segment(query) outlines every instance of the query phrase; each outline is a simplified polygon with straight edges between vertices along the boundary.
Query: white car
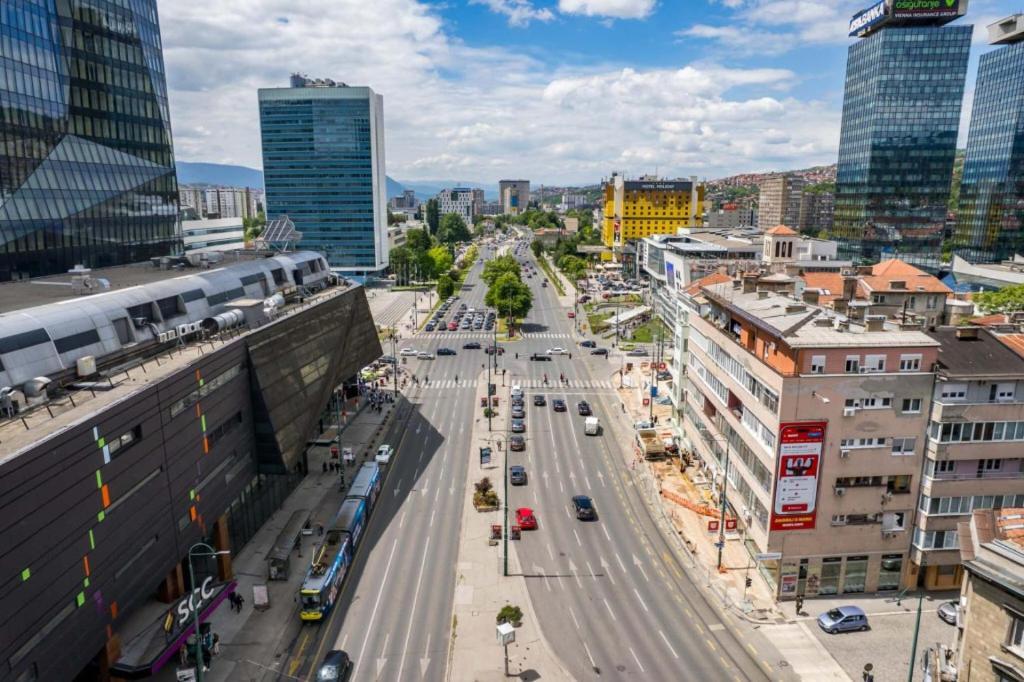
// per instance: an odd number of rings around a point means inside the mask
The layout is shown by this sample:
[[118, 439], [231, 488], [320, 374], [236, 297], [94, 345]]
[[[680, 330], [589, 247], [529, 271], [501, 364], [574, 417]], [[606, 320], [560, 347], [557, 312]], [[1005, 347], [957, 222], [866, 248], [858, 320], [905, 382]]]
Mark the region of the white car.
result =
[[375, 457], [375, 462], [379, 464], [389, 464], [391, 458], [394, 453], [394, 449], [388, 444], [384, 444], [379, 447]]
[[419, 354], [418, 350], [411, 348], [402, 348], [400, 351], [400, 356], [415, 356]]
[[420, 360], [435, 360], [435, 355], [431, 353], [423, 351], [418, 353], [417, 358]]
[[564, 355], [568, 353], [567, 349], [560, 347], [549, 348], [546, 352], [549, 355]]

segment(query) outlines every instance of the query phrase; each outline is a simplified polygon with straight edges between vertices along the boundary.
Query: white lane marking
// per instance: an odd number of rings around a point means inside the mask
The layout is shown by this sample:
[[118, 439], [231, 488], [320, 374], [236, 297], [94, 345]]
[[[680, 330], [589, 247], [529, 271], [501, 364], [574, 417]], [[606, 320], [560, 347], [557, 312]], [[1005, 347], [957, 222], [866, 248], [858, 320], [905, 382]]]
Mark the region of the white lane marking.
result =
[[629, 649], [633, 657], [641, 672], [641, 673], [645, 674], [645, 670], [643, 666], [631, 646]]
[[634, 593], [639, 601], [645, 612], [649, 613], [649, 610], [647, 606], [636, 588], [633, 588]]
[[582, 547], [582, 543], [580, 538], [575, 528], [574, 527], [573, 532], [579, 546]]
[[440, 484], [435, 491], [434, 500], [436, 502], [440, 493], [441, 489]]
[[407, 508], [405, 509], [404, 509], [402, 514], [400, 518], [399, 528], [403, 528], [405, 518], [408, 510], [408, 508]]
[[591, 485], [589, 479], [589, 477], [585, 474], [584, 473], [584, 478], [588, 492], [591, 490]]
[[560, 474], [560, 466], [558, 461], [556, 458], [555, 463], [556, 469], [556, 473]]
[[628, 574], [624, 565], [621, 559], [618, 554], [614, 554], [615, 557], [623, 573]]
[[589, 577], [594, 578], [596, 577], [596, 574], [594, 570], [589, 561], [585, 561], [586, 564], [588, 569], [589, 575]]
[[596, 663], [585, 641], [584, 640], [583, 645], [592, 668], [597, 668]]
[[357, 661], [353, 670], [353, 677], [358, 679], [357, 675], [359, 666], [364, 659], [366, 648], [370, 634], [374, 632], [373, 625], [387, 581], [395, 552], [397, 548], [397, 538], [393, 541], [393, 545], [387, 562], [385, 571], [371, 615], [370, 621], [367, 624], [366, 632]]
[[387, 663], [387, 659], [384, 655], [386, 652], [390, 633], [386, 633], [383, 645], [379, 656], [376, 661], [377, 678], [380, 678], [382, 670]]
[[551, 561], [554, 561], [554, 555], [550, 544], [547, 544], [546, 547]]
[[674, 657], [674, 658], [678, 659], [679, 657], [674, 649], [669, 642], [669, 641], [663, 631], [659, 630], [659, 634], [666, 646], [670, 651]]
[[350, 634], [346, 633], [342, 640], [340, 648], [345, 651], [349, 635]]
[[543, 576], [542, 581], [548, 591], [551, 592], [552, 590], [549, 579], [544, 575], [542, 567], [537, 564], [534, 564], [533, 567], [534, 574], [539, 577]]
[[601, 526], [602, 530], [606, 536], [607, 539], [610, 543], [612, 540], [606, 526], [602, 524]]
[[414, 599], [411, 609], [408, 614], [409, 626], [401, 654], [401, 660], [398, 674], [395, 679], [400, 680], [404, 669], [404, 665], [413, 626], [413, 621], [415, 614], [427, 556], [428, 555], [431, 538], [428, 535], [424, 549], [419, 573], [414, 592]]
[[578, 573], [578, 569], [576, 565], [570, 560], [569, 564], [569, 568], [570, 572], [575, 580], [577, 584], [578, 588], [582, 589], [583, 586]]
[[430, 652], [431, 633], [428, 632], [426, 644], [424, 652], [424, 656], [420, 658], [421, 679], [426, 679], [425, 672], [430, 663], [430, 659], [428, 655]]
[[607, 599], [602, 598], [602, 601], [613, 620], [617, 621], [617, 617], [616, 617], [607, 600]]
[[436, 508], [431, 512], [430, 524], [431, 528], [434, 524], [435, 517], [436, 513]]
[[560, 492], [564, 493], [565, 492], [564, 485], [561, 479], [559, 479], [559, 482]]
[[617, 585], [613, 574], [610, 569], [610, 566], [602, 554], [600, 562], [605, 575], [609, 578], [614, 585]]
[[604, 478], [603, 472], [599, 470], [597, 473], [597, 475], [601, 483], [602, 487], [606, 487], [606, 484]]
[[644, 577], [645, 582], [650, 582], [645, 570], [644, 569], [641, 560], [634, 554], [632, 557], [634, 565], [639, 569]]

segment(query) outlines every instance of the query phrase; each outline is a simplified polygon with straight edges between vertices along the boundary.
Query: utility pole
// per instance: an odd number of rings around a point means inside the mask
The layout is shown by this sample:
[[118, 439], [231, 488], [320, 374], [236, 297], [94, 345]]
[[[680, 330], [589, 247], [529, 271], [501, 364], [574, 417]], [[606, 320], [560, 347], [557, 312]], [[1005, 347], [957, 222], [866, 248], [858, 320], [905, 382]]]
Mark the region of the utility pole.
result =
[[[491, 361], [488, 356], [487, 363], [487, 385], [485, 393], [486, 395], [486, 411], [488, 422], [488, 427], [489, 433], [492, 429], [492, 399], [490, 387], [491, 387]], [[493, 350], [496, 357], [497, 351], [496, 346]]]
[[919, 593], [917, 610], [914, 634], [912, 643], [911, 654], [908, 667], [908, 671], [907, 682], [913, 682], [915, 661], [920, 627], [922, 611], [923, 593]]
[[717, 567], [720, 572], [722, 568], [723, 554], [725, 542], [725, 521], [727, 501], [727, 492], [729, 461], [729, 443], [726, 439], [725, 456], [725, 462], [721, 492], [721, 508], [719, 534], [718, 548]]
[[[394, 383], [394, 393], [397, 401], [398, 387], [398, 370], [396, 346], [396, 329], [393, 324], [391, 334], [392, 358], [393, 362], [392, 366]], [[339, 450], [340, 448], [340, 441], [339, 443]], [[339, 440], [340, 438], [340, 432], [339, 434]]]

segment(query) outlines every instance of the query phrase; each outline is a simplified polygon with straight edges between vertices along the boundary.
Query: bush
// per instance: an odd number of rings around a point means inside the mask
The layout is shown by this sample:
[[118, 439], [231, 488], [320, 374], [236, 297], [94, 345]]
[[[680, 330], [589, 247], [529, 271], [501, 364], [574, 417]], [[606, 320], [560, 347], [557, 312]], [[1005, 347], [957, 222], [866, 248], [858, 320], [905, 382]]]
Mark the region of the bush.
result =
[[493, 486], [488, 476], [481, 479], [481, 480], [474, 484], [476, 491], [480, 493], [485, 493], [492, 490]]
[[497, 624], [508, 623], [518, 626], [522, 622], [523, 614], [522, 610], [519, 607], [508, 604], [501, 609], [497, 615], [496, 620]]

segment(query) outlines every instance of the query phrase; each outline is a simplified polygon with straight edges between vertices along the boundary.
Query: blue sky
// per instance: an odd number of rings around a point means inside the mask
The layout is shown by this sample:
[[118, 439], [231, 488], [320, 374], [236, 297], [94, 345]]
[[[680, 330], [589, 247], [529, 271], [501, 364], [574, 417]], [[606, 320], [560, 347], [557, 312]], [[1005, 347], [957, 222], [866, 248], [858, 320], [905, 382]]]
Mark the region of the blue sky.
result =
[[[337, 0], [159, 0], [177, 155], [180, 159], [261, 166], [255, 89], [286, 85], [291, 70], [371, 87], [384, 96], [388, 174], [399, 179], [493, 182], [502, 177], [528, 177], [538, 183], [593, 183], [615, 171], [713, 178], [735, 173], [797, 168], [836, 161], [849, 16], [868, 3], [837, 0]], [[970, 108], [977, 57], [985, 48], [984, 25], [1017, 10], [1006, 0], [972, 0], [965, 23], [977, 24], [964, 108], [965, 122]]]

